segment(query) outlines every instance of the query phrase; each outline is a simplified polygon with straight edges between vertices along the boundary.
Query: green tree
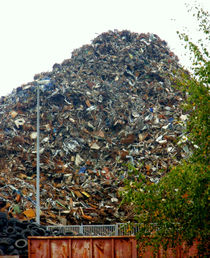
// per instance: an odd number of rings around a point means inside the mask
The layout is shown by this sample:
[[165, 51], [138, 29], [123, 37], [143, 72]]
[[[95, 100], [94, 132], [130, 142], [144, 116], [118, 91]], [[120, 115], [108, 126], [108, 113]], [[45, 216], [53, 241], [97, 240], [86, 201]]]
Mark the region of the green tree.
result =
[[130, 204], [135, 212], [135, 221], [140, 223], [140, 227], [137, 238], [146, 245], [151, 244], [155, 246], [163, 245], [165, 247], [169, 245], [175, 245], [181, 242], [185, 241], [190, 245], [196, 238], [200, 243], [200, 248], [199, 250], [202, 255], [207, 255], [208, 250], [209, 232], [209, 224], [208, 217], [210, 213], [208, 201], [209, 195], [209, 96], [210, 70], [209, 53], [203, 42], [210, 43], [210, 35], [209, 14], [201, 8], [196, 6], [194, 9], [196, 18], [199, 24], [199, 30], [204, 37], [195, 44], [186, 33], [178, 33], [179, 37], [184, 42], [185, 48], [188, 48], [191, 54], [192, 66], [192, 74], [186, 73], [183, 68], [175, 74], [175, 81], [180, 90], [186, 94], [186, 101], [182, 107], [189, 115], [186, 124], [186, 130], [185, 134], [188, 140], [191, 144], [191, 155], [186, 159], [181, 162], [179, 166], [171, 168], [170, 172], [160, 180], [159, 184], [154, 184], [147, 181], [145, 177], [134, 167], [129, 164], [127, 169], [132, 176], [135, 174], [135, 181], [130, 180], [126, 180], [126, 191], [122, 193], [123, 197], [123, 202]]

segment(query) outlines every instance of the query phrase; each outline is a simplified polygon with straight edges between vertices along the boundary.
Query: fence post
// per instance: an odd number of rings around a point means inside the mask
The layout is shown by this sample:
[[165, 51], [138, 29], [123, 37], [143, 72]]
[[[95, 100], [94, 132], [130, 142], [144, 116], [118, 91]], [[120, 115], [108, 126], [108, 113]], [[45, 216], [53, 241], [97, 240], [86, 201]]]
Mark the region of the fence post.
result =
[[83, 224], [81, 224], [79, 228], [79, 233], [82, 234], [83, 234]]
[[118, 223], [116, 223], [115, 226], [115, 236], [118, 236], [119, 232], [118, 231]]

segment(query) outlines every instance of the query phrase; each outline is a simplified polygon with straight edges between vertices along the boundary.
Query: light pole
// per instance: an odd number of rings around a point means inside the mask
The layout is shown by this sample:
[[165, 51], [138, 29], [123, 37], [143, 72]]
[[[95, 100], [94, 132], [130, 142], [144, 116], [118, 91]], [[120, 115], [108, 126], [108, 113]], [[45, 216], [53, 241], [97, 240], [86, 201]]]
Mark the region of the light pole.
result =
[[37, 163], [36, 180], [36, 223], [40, 224], [40, 151], [39, 153], [40, 147], [40, 88], [39, 83], [36, 83], [37, 89]]
[[37, 163], [36, 182], [36, 221], [39, 225], [40, 223], [40, 84], [42, 89], [50, 85], [51, 83], [51, 79], [47, 77], [40, 80], [36, 81], [35, 82], [35, 83], [37, 91]]

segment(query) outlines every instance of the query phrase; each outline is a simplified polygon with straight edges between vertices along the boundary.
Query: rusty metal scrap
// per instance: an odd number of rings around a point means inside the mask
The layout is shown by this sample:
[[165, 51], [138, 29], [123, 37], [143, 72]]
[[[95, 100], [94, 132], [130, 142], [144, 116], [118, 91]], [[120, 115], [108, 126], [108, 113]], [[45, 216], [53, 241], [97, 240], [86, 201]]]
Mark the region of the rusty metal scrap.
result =
[[109, 31], [98, 36], [91, 43], [73, 51], [71, 58], [53, 66], [52, 71], [35, 75], [33, 81], [14, 89], [12, 93], [0, 99], [0, 201], [6, 203], [0, 209], [7, 212], [12, 216], [22, 219], [34, 217], [35, 201], [36, 155], [36, 83], [40, 84], [40, 155], [41, 223], [46, 224], [58, 224], [64, 221], [68, 224], [93, 223], [104, 224], [125, 221], [128, 217], [130, 212], [127, 207], [119, 207], [120, 199], [118, 188], [123, 187], [123, 179], [128, 176], [123, 164], [130, 161], [136, 166], [141, 165], [141, 171], [153, 182], [158, 182], [162, 176], [169, 171], [169, 167], [178, 164], [179, 160], [188, 154], [176, 144], [178, 137], [182, 135], [183, 125], [182, 121], [186, 116], [179, 107], [185, 97], [173, 87], [173, 71], [180, 68], [177, 57], [170, 51], [166, 42], [160, 39], [157, 35], [132, 33], [128, 31]]

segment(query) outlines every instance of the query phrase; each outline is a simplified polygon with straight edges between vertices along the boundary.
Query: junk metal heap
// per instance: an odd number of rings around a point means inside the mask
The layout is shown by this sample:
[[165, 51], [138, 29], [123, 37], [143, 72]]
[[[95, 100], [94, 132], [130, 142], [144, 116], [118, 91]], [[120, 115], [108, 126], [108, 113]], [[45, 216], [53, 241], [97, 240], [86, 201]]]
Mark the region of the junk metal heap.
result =
[[177, 147], [176, 143], [183, 130], [182, 122], [186, 117], [178, 106], [183, 102], [183, 96], [173, 87], [174, 71], [180, 68], [177, 57], [168, 48], [167, 43], [154, 34], [139, 34], [126, 31], [109, 31], [95, 38], [91, 43], [73, 51], [71, 58], [66, 60], [61, 64], [55, 64], [51, 72], [42, 73], [35, 76], [33, 81], [16, 89], [9, 95], [0, 99], [0, 197], [1, 211], [9, 211], [10, 215], [22, 219], [33, 219], [35, 214], [36, 146], [36, 82], [40, 82], [40, 101], [41, 105], [40, 114], [40, 128], [41, 220], [41, 224], [89, 224], [106, 224], [125, 221], [131, 219], [129, 208], [119, 207], [120, 199], [119, 192], [123, 190], [123, 181], [127, 176], [127, 169], [122, 165], [130, 161], [137, 167], [142, 166], [141, 170], [152, 182], [157, 183], [162, 176], [169, 171], [169, 167], [178, 164], [179, 160], [186, 155], [187, 151]]

